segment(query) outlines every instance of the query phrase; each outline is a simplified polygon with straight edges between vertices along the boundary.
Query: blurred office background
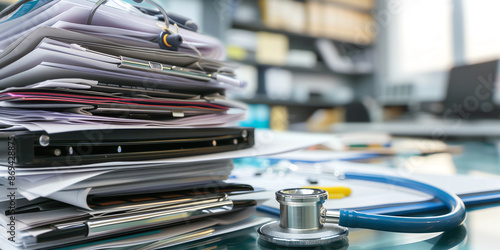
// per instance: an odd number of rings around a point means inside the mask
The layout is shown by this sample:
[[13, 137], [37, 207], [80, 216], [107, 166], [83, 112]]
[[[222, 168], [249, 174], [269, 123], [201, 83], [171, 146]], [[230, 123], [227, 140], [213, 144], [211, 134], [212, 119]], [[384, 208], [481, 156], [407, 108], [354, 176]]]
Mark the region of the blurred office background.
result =
[[[379, 122], [401, 120], [440, 119], [454, 117], [461, 119], [497, 119], [500, 95], [496, 94], [496, 61], [485, 65], [480, 63], [496, 60], [500, 55], [500, 34], [493, 25], [500, 22], [500, 16], [496, 13], [500, 6], [500, 2], [492, 0], [255, 0], [155, 0], [167, 9], [192, 18], [200, 27], [201, 32], [217, 37], [225, 43], [227, 50], [227, 58], [241, 65], [238, 76], [248, 82], [247, 91], [231, 96], [250, 105], [250, 117], [243, 125], [284, 130], [319, 131], [335, 131], [335, 125], [350, 122]], [[469, 86], [483, 84], [488, 93], [473, 93], [474, 89]], [[457, 68], [454, 76], [450, 77], [452, 67], [479, 64], [478, 68]], [[14, 1], [0, 0], [3, 7]], [[479, 110], [481, 116], [470, 115]], [[451, 108], [454, 116], [447, 112]]]

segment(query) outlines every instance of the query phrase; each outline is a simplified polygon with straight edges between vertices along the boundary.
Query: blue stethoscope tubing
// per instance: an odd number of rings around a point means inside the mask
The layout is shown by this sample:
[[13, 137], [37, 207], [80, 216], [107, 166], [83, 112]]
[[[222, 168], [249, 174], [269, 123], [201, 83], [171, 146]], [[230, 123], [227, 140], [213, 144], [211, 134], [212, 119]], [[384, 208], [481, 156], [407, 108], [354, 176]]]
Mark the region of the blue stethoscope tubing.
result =
[[390, 216], [374, 214], [369, 214], [348, 210], [340, 210], [339, 225], [347, 227], [371, 229], [378, 230], [395, 232], [414, 233], [419, 233], [440, 232], [449, 230], [458, 227], [465, 221], [466, 215], [465, 206], [463, 202], [458, 196], [431, 185], [401, 177], [371, 174], [352, 172], [346, 172], [342, 174], [345, 179], [356, 180], [361, 180], [389, 184], [407, 188], [431, 195], [445, 204], [451, 211], [446, 214], [437, 216], [415, 217]]
[[[390, 216], [363, 213], [350, 210], [340, 210], [339, 225], [347, 227], [372, 229], [376, 230], [398, 232], [418, 233], [437, 232], [446, 231], [459, 226], [464, 222], [466, 215], [465, 207], [463, 202], [457, 195], [442, 190], [431, 185], [401, 177], [351, 172], [345, 172], [343, 175], [344, 179], [359, 180], [395, 185], [407, 188], [428, 194], [441, 201], [444, 205], [450, 209], [449, 213], [444, 215], [428, 217], [412, 217]], [[264, 212], [279, 215], [279, 210], [264, 206], [259, 206], [258, 209]]]

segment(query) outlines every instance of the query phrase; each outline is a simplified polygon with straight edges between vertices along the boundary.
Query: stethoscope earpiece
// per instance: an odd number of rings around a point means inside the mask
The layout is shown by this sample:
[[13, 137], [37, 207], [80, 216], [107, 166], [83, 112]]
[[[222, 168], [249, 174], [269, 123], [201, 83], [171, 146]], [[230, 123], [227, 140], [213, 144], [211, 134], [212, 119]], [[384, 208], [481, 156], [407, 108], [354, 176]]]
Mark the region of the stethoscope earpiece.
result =
[[158, 35], [158, 43], [160, 47], [160, 48], [168, 50], [177, 51], [180, 45], [182, 44], [183, 40], [181, 36], [179, 34], [173, 33], [167, 30], [165, 30]]
[[[160, 10], [164, 17], [165, 21], [165, 30], [161, 32], [158, 36], [158, 43], [160, 48], [173, 51], [178, 51], [179, 46], [183, 41], [182, 37], [178, 34], [170, 31], [169, 29], [169, 18], [165, 10], [159, 5], [153, 1], [149, 0], [133, 0], [134, 2], [139, 3], [145, 2], [154, 6]], [[91, 25], [93, 17], [98, 8], [107, 2], [107, 0], [98, 0], [92, 8], [87, 20], [87, 25]]]

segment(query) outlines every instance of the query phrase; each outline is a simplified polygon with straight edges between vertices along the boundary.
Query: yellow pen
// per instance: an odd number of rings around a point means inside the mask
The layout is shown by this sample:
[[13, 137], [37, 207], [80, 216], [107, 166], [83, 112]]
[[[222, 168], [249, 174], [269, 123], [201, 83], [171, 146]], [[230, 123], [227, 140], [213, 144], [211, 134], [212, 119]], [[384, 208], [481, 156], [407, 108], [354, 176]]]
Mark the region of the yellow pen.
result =
[[322, 189], [328, 192], [328, 199], [340, 199], [350, 195], [351, 193], [351, 189], [347, 187], [341, 186], [335, 186], [331, 187], [327, 186], [305, 186], [302, 188], [307, 188]]

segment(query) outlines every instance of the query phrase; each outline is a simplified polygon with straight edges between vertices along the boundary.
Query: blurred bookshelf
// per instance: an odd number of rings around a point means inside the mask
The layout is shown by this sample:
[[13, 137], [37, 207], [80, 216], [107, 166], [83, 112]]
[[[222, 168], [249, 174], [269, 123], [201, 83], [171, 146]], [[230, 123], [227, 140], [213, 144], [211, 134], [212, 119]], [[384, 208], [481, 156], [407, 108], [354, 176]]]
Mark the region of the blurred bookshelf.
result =
[[266, 32], [283, 34], [288, 36], [291, 38], [312, 40], [320, 38], [324, 38], [329, 39], [333, 41], [355, 45], [359, 47], [363, 47], [370, 46], [370, 44], [361, 42], [359, 43], [353, 41], [343, 40], [340, 38], [332, 38], [325, 36], [318, 35], [314, 35], [302, 32], [294, 32], [293, 30], [289, 30], [273, 28], [266, 26], [263, 22], [251, 23], [242, 21], [234, 20], [232, 23], [232, 28], [239, 29], [254, 31], [259, 31]]
[[279, 106], [298, 107], [296, 106], [311, 108], [315, 109], [324, 108], [332, 108], [330, 107], [339, 105], [340, 104], [329, 101], [324, 100], [319, 97], [314, 97], [309, 100], [305, 102], [285, 100], [281, 100], [271, 99], [265, 95], [257, 95], [251, 98], [237, 98], [237, 100], [251, 104], [264, 104], [272, 106]]
[[288, 108], [289, 117], [304, 117], [294, 113], [306, 111], [311, 115], [314, 110], [340, 107], [353, 102], [357, 102], [367, 95], [373, 96], [375, 92], [374, 79], [375, 79], [373, 53], [376, 34], [371, 28], [374, 22], [372, 14], [376, 4], [376, 0], [234, 0], [230, 6], [230, 14], [227, 18], [226, 46], [228, 59], [242, 65], [243, 73], [237, 74], [247, 81], [254, 92], [235, 97], [249, 104], [264, 104], [272, 107], [283, 106]]
[[331, 74], [341, 75], [354, 76], [371, 76], [373, 72], [346, 72], [334, 71], [327, 67], [323, 62], [319, 62], [312, 67], [305, 67], [289, 65], [276, 65], [259, 63], [254, 60], [244, 59], [246, 60], [232, 60], [236, 63], [258, 67], [265, 68], [279, 67], [279, 68], [291, 71], [305, 73]]
[[13, 3], [17, 2], [17, 0], [0, 0], [0, 4], [5, 5], [9, 5]]

